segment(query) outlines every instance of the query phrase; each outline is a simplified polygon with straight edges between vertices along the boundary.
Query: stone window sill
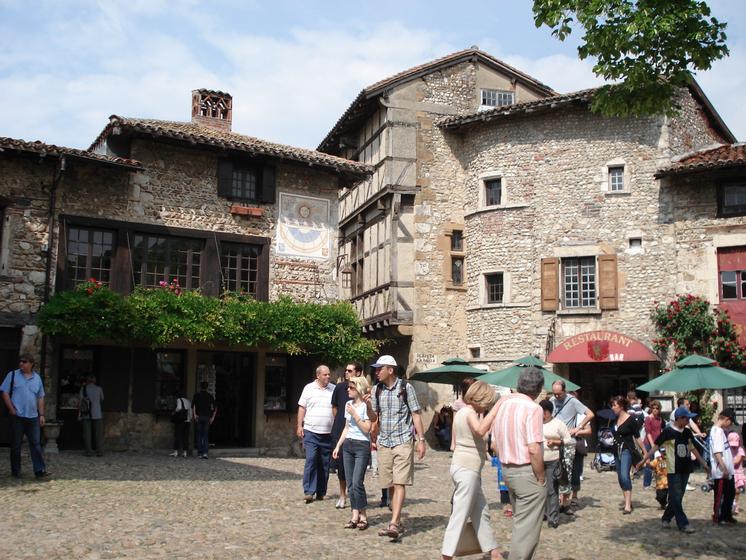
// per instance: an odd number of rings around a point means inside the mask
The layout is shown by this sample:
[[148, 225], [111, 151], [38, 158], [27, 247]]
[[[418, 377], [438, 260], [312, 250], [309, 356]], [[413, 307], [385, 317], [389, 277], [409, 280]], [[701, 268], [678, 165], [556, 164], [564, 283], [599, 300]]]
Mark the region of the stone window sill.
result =
[[446, 290], [450, 290], [462, 292], [466, 292], [468, 288], [464, 285], [459, 285], [448, 282], [445, 287]]
[[604, 194], [609, 197], [614, 197], [619, 196], [623, 197], [625, 196], [629, 196], [632, 194], [630, 190], [625, 190], [623, 191], [606, 191]]
[[527, 308], [531, 305], [527, 303], [513, 303], [507, 302], [505, 303], [484, 304], [468, 306], [467, 305], [466, 310], [469, 311], [486, 310], [493, 309], [506, 309], [523, 308]]
[[574, 315], [579, 316], [587, 316], [596, 315], [600, 316], [603, 312], [597, 308], [569, 308], [567, 309], [561, 309], [557, 311], [557, 315], [562, 316], [570, 316]]
[[529, 208], [531, 204], [525, 203], [506, 203], [508, 204], [500, 205], [488, 206], [471, 211], [464, 214], [464, 217], [468, 217], [484, 213], [496, 211]]

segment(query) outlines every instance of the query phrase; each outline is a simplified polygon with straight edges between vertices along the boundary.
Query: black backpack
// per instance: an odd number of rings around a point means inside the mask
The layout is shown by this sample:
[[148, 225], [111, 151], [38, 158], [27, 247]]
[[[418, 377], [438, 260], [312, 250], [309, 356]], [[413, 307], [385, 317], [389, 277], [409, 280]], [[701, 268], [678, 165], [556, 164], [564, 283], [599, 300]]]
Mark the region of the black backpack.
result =
[[177, 406], [181, 406], [181, 408], [176, 410], [172, 413], [172, 419], [173, 423], [183, 423], [187, 421], [188, 417], [188, 411], [184, 404], [182, 398], [177, 399]]

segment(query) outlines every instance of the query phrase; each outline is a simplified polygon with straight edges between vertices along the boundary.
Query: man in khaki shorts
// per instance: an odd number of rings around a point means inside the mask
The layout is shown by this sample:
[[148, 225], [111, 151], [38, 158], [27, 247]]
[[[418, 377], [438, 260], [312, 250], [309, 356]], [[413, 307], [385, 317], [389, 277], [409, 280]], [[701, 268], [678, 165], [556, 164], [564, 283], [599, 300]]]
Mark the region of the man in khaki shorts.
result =
[[[397, 377], [397, 364], [393, 356], [383, 355], [371, 366], [375, 368], [378, 381], [371, 397], [372, 408], [378, 416], [379, 432], [377, 441], [380, 482], [383, 488], [389, 488], [392, 513], [391, 521], [387, 527], [379, 531], [379, 536], [386, 536], [397, 540], [403, 532], [400, 517], [406, 492], [405, 487], [413, 484], [415, 445], [420, 460], [424, 457], [426, 448], [420, 408], [414, 388], [409, 383]], [[416, 446], [413, 440], [413, 426], [416, 433]]]

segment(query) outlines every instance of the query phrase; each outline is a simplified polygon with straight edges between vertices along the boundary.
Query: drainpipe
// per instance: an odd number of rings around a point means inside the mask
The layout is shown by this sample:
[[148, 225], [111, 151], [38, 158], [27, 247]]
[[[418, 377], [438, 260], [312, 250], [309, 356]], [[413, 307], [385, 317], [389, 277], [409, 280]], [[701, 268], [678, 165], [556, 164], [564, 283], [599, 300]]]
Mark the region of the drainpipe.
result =
[[[43, 299], [43, 305], [49, 301], [51, 289], [51, 280], [52, 258], [54, 250], [56, 237], [55, 234], [55, 217], [56, 209], [57, 189], [61, 180], [66, 167], [66, 161], [65, 156], [60, 156], [59, 163], [52, 180], [49, 196], [48, 213], [48, 236], [47, 251], [45, 267], [45, 275]], [[41, 354], [40, 367], [42, 378], [45, 378], [48, 339], [46, 335], [42, 333]]]

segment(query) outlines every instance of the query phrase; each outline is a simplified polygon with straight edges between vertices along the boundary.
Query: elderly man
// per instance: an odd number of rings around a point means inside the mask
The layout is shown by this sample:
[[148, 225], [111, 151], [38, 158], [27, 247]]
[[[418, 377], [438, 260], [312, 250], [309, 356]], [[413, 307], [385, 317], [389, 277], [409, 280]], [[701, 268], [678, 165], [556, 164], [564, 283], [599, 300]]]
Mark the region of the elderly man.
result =
[[298, 402], [297, 431], [297, 437], [302, 438], [306, 459], [303, 477], [303, 486], [305, 503], [311, 503], [314, 499], [321, 500], [326, 496], [332, 445], [331, 432], [334, 418], [332, 404], [332, 397], [335, 385], [330, 383], [330, 369], [325, 365], [321, 365], [316, 368], [316, 379], [305, 386]]
[[[582, 467], [582, 455], [578, 456], [579, 462], [575, 459], [575, 436], [585, 428], [595, 416], [593, 412], [576, 398], [566, 392], [565, 381], [559, 380], [552, 384], [553, 397], [549, 399], [554, 407], [554, 416], [565, 423], [573, 439], [569, 445], [563, 447], [564, 451], [560, 460], [564, 462], [568, 475], [568, 481], [560, 481], [560, 512], [570, 515], [575, 513], [571, 506], [571, 495], [574, 491], [576, 497], [580, 486], [580, 478]], [[584, 419], [578, 423], [579, 415]]]
[[[378, 381], [371, 399], [372, 407], [372, 420], [379, 416], [379, 426], [380, 432], [377, 440], [380, 482], [382, 487], [389, 489], [388, 494], [391, 501], [392, 516], [389, 525], [378, 532], [379, 536], [388, 536], [396, 541], [403, 532], [400, 519], [407, 486], [413, 485], [414, 469], [414, 451], [416, 447], [419, 459], [424, 458], [426, 448], [420, 407], [414, 388], [408, 383], [397, 375], [397, 363], [391, 355], [383, 355], [371, 367], [375, 368]], [[412, 442], [413, 426], [416, 433], [416, 446]]]
[[37, 479], [42, 479], [48, 475], [45, 465], [40, 442], [40, 430], [45, 424], [45, 393], [41, 377], [33, 370], [34, 364], [34, 358], [27, 354], [22, 354], [19, 360], [19, 369], [9, 372], [0, 386], [4, 402], [10, 414], [12, 434], [10, 459], [11, 465], [11, 476], [21, 478], [21, 448], [24, 433], [27, 437], [34, 473]]
[[500, 460], [513, 507], [513, 527], [509, 560], [527, 560], [535, 558], [539, 540], [546, 500], [545, 474], [543, 456], [543, 410], [535, 401], [543, 387], [543, 374], [537, 368], [528, 367], [520, 375], [517, 385], [517, 392], [500, 399], [496, 416], [491, 429], [493, 448]]

